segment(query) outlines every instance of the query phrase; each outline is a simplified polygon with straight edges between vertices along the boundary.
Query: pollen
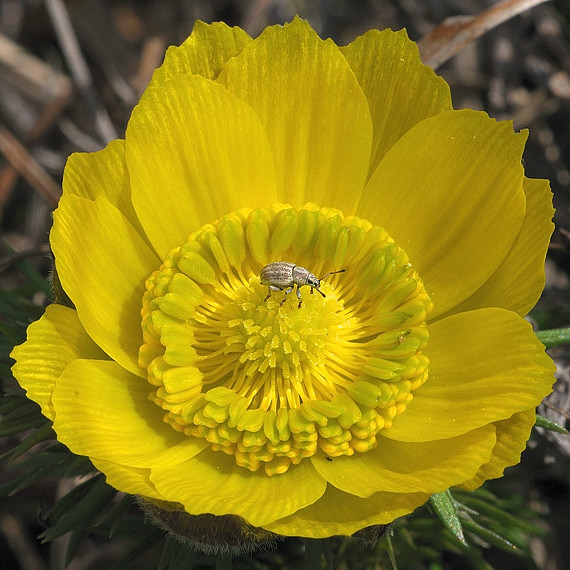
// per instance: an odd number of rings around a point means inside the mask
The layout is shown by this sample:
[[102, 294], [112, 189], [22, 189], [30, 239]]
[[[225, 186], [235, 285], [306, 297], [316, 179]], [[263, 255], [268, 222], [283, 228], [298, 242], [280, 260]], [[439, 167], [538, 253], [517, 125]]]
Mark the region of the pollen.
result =
[[[191, 234], [186, 243], [171, 251], [160, 268], [147, 278], [141, 313], [144, 342], [139, 351], [139, 364], [147, 370], [151, 399], [164, 411], [164, 420], [176, 430], [207, 441], [212, 449], [232, 455], [238, 465], [255, 472], [262, 468], [267, 475], [277, 475], [321, 451], [329, 458], [366, 452], [376, 446], [379, 432], [390, 427], [395, 416], [404, 412], [414, 393], [427, 379], [429, 361], [423, 353], [428, 341], [426, 319], [433, 305], [404, 251], [381, 228], [357, 217], [344, 217], [340, 211], [309, 204], [299, 209], [279, 204], [267, 209], [237, 211]], [[267, 287], [260, 283], [260, 269], [269, 263], [286, 260], [319, 275], [345, 268], [346, 273], [332, 275], [320, 285], [325, 298], [304, 288], [302, 307], [294, 296], [278, 291], [267, 298]]]

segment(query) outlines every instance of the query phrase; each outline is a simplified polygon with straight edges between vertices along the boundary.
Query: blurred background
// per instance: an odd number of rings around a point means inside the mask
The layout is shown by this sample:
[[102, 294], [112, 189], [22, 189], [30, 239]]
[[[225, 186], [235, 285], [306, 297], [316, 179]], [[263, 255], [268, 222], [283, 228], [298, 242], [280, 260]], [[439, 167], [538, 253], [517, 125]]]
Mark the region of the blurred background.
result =
[[[487, 0], [71, 0], [0, 0], [0, 289], [9, 290], [26, 285], [26, 277], [15, 264], [24, 258], [45, 277], [50, 269], [48, 238], [52, 211], [61, 192], [61, 178], [66, 159], [71, 152], [100, 150], [111, 139], [123, 136], [130, 113], [170, 44], [180, 44], [189, 34], [196, 19], [239, 25], [254, 37], [266, 26], [290, 21], [296, 13], [309, 21], [320, 36], [344, 45], [371, 28], [407, 29], [411, 39], [418, 41], [448, 17], [475, 15], [497, 2]], [[570, 1], [561, 0], [536, 7], [492, 30], [467, 47], [437, 70], [450, 85], [455, 108], [483, 109], [497, 119], [513, 120], [515, 130], [531, 130], [524, 158], [527, 177], [550, 179], [554, 195], [556, 228], [547, 262], [547, 280], [544, 295], [530, 318], [539, 329], [570, 326]], [[510, 469], [506, 477], [490, 486], [495, 493], [517, 494], [525, 507], [537, 515], [545, 536], [530, 539], [534, 566], [490, 551], [489, 560], [495, 568], [536, 568], [552, 570], [570, 569], [570, 438], [537, 429], [520, 466]], [[63, 492], [60, 480], [47, 478], [18, 494], [0, 500], [0, 568], [31, 570], [64, 567], [52, 548], [35, 540], [42, 530], [41, 513]], [[570, 348], [562, 346], [551, 351], [559, 371], [554, 393], [542, 407], [541, 414], [564, 425], [570, 408]], [[117, 543], [91, 539], [69, 568], [100, 568], [114, 557]], [[261, 568], [296, 568], [284, 558], [280, 563], [269, 552]], [[41, 306], [48, 302], [48, 293], [37, 290], [32, 299]], [[13, 473], [0, 465], [0, 486]], [[453, 559], [444, 567], [467, 568]], [[10, 389], [14, 382], [5, 378], [2, 389]], [[9, 444], [0, 438], [0, 454]], [[0, 322], [5, 318], [0, 297]]]

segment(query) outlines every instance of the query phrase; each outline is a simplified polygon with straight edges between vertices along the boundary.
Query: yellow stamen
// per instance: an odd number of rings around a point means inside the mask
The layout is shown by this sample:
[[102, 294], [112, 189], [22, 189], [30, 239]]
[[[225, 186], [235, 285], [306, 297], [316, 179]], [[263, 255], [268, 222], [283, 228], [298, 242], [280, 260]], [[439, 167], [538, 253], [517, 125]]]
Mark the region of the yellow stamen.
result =
[[[406, 255], [382, 229], [356, 217], [344, 218], [339, 211], [310, 204], [300, 209], [278, 204], [268, 209], [240, 210], [194, 232], [185, 244], [171, 251], [161, 267], [148, 278], [141, 312], [144, 343], [139, 352], [139, 363], [147, 369], [149, 383], [156, 388], [149, 397], [166, 411], [165, 421], [188, 436], [205, 438], [213, 449], [233, 455], [237, 464], [254, 471], [263, 466], [268, 475], [279, 474], [321, 449], [329, 457], [365, 452], [377, 445], [377, 432], [390, 426], [394, 417], [403, 412], [414, 391], [427, 379], [429, 361], [422, 353], [429, 338], [425, 321], [433, 305]], [[311, 287], [301, 287], [302, 307], [295, 296], [273, 291], [266, 301], [267, 287], [260, 283], [260, 268], [275, 261], [291, 261], [318, 276], [346, 267], [347, 272], [331, 275], [319, 285], [325, 297], [311, 294]]]

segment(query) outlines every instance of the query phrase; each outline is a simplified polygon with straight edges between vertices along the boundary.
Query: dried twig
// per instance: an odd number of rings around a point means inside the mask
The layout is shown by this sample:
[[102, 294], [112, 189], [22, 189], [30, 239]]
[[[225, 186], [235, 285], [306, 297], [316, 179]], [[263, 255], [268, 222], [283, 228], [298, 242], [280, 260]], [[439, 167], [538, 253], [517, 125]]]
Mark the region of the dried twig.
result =
[[[9, 85], [19, 93], [25, 94], [27, 98], [37, 103], [40, 109], [31, 125], [27, 127], [21, 139], [24, 144], [29, 145], [47, 131], [59, 116], [69, 102], [73, 91], [73, 85], [69, 78], [48, 64], [28, 52], [12, 40], [0, 34], [0, 84]], [[18, 174], [9, 163], [0, 170], [0, 205], [6, 201], [11, 192]]]
[[61, 195], [61, 188], [51, 177], [39, 163], [30, 155], [22, 144], [6, 129], [0, 125], [0, 151], [5, 157], [14, 169], [22, 175], [43, 197], [52, 208], [55, 208]]
[[504, 1], [488, 9], [476, 16], [459, 16], [448, 18], [441, 24], [421, 40], [418, 43], [422, 60], [425, 64], [435, 69], [452, 57], [464, 47], [498, 25], [531, 8], [544, 3], [549, 0], [504, 0]]
[[105, 108], [99, 102], [93, 84], [91, 75], [82, 54], [67, 11], [62, 0], [45, 0], [47, 9], [59, 40], [62, 51], [67, 61], [76, 84], [93, 113], [95, 121], [95, 126], [99, 135], [105, 143], [118, 137], [116, 131]]

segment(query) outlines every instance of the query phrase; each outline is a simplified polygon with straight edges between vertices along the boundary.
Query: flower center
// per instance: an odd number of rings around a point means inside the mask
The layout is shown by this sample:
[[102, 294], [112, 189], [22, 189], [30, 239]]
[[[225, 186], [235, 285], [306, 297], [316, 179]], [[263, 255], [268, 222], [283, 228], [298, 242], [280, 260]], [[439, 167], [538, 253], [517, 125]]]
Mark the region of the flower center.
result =
[[[206, 438], [212, 448], [233, 455], [237, 464], [253, 471], [263, 467], [268, 475], [280, 473], [321, 451], [329, 458], [367, 451], [377, 445], [377, 432], [390, 427], [394, 416], [404, 411], [414, 392], [427, 378], [429, 361], [422, 353], [429, 337], [425, 320], [432, 306], [422, 282], [405, 255], [383, 229], [357, 217], [344, 217], [339, 211], [310, 204], [300, 209], [278, 204], [268, 209], [241, 209], [191, 234], [185, 244], [171, 251], [160, 268], [147, 279], [141, 314], [144, 343], [139, 352], [139, 364], [148, 370], [148, 380], [156, 388], [149, 397], [166, 412], [165, 419], [173, 428], [192, 437]], [[319, 283], [318, 276], [345, 268], [347, 272], [332, 274]], [[312, 294], [315, 285], [323, 295]]]

